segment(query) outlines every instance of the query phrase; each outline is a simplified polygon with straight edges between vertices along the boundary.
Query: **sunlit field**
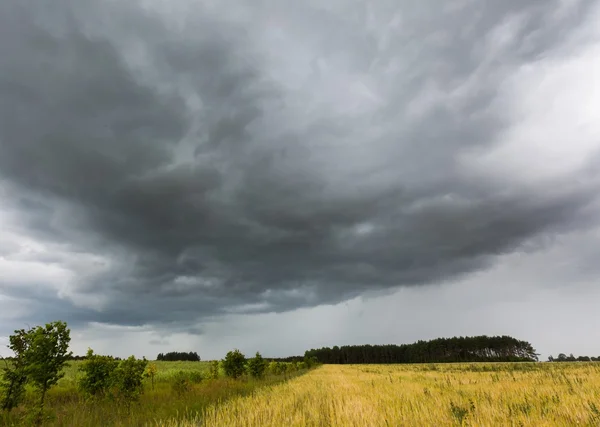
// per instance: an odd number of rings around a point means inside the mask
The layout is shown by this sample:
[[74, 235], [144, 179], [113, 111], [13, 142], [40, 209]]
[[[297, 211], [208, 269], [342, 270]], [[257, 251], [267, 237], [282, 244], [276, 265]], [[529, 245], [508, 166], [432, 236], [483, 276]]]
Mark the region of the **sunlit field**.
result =
[[557, 363], [483, 364], [398, 365], [325, 365], [286, 383], [260, 389], [250, 396], [234, 399], [219, 405], [212, 405], [193, 422], [182, 424], [175, 420], [160, 425], [249, 426], [454, 426], [458, 425], [483, 426], [600, 426], [600, 363]]

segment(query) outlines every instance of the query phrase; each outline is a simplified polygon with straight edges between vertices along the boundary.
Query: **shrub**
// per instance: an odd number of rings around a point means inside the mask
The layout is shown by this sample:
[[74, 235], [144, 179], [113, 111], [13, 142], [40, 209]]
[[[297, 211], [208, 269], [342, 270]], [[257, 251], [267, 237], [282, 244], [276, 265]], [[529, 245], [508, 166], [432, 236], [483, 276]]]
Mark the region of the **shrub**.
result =
[[29, 347], [29, 337], [26, 331], [22, 329], [15, 331], [15, 334], [9, 337], [9, 347], [15, 355], [10, 365], [5, 359], [6, 365], [3, 371], [1, 385], [4, 390], [4, 394], [1, 402], [3, 410], [10, 411], [19, 404], [23, 397], [27, 380], [25, 358], [25, 353]]
[[190, 382], [187, 377], [183, 371], [179, 371], [175, 376], [174, 380], [172, 384], [172, 390], [176, 395], [180, 396], [186, 393], [190, 390], [191, 386]]
[[284, 367], [283, 363], [274, 361], [273, 361], [269, 364], [268, 368], [269, 372], [274, 375], [281, 375], [284, 371], [283, 372]]
[[149, 363], [147, 367], [145, 372], [145, 376], [151, 378], [151, 381], [152, 389], [154, 389], [154, 382], [155, 376], [158, 371], [157, 365], [153, 363]]
[[117, 367], [113, 372], [111, 383], [114, 387], [119, 399], [126, 405], [129, 410], [131, 403], [138, 400], [143, 391], [143, 383], [144, 373], [148, 362], [145, 358], [141, 359], [137, 359], [133, 356], [124, 360], [120, 361]]
[[252, 377], [257, 378], [262, 378], [265, 372], [267, 366], [266, 362], [258, 351], [253, 359], [248, 360], [247, 367], [248, 372]]
[[208, 377], [210, 379], [218, 379], [219, 375], [219, 362], [217, 361], [212, 361], [210, 364], [209, 372]]
[[243, 375], [245, 369], [246, 359], [244, 355], [237, 349], [228, 352], [225, 358], [222, 362], [222, 364], [224, 371], [227, 376], [235, 379]]
[[114, 372], [118, 365], [118, 361], [110, 356], [95, 355], [90, 347], [87, 352], [85, 360], [79, 369], [83, 374], [79, 381], [79, 388], [86, 394], [94, 397], [103, 396], [107, 394], [114, 379]]

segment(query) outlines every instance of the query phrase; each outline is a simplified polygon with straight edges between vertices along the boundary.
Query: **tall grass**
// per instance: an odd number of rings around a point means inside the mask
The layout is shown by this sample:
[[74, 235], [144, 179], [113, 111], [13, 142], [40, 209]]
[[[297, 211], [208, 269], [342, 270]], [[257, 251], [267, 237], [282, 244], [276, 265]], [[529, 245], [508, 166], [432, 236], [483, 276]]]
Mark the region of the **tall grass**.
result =
[[[131, 426], [154, 425], [165, 419], [172, 419], [178, 422], [194, 419], [198, 413], [203, 413], [210, 405], [223, 403], [232, 398], [250, 395], [261, 387], [274, 385], [298, 375], [303, 372], [285, 375], [270, 375], [260, 380], [249, 378], [234, 380], [221, 377], [215, 380], [201, 379], [208, 373], [209, 362], [154, 362], [157, 366], [158, 370], [155, 376], [155, 385], [153, 390], [149, 378], [145, 383], [144, 392], [138, 403], [133, 405], [130, 410], [116, 402], [99, 399], [88, 399], [77, 389], [77, 382], [80, 375], [78, 368], [82, 362], [75, 361], [67, 368], [65, 377], [60, 380], [58, 385], [49, 391], [48, 399], [49, 417], [43, 425], [56, 426]], [[0, 412], [0, 426], [8, 425], [27, 425], [27, 408], [34, 405], [32, 391], [28, 390], [25, 404], [13, 411], [10, 415]], [[174, 386], [181, 377], [187, 380], [184, 388]]]
[[600, 426], [600, 364], [589, 363], [559, 364], [525, 364], [376, 365], [326, 365], [289, 382], [260, 389], [251, 395], [210, 406], [193, 420], [186, 422], [175, 420], [156, 423], [162, 426], [262, 426], [523, 426]]

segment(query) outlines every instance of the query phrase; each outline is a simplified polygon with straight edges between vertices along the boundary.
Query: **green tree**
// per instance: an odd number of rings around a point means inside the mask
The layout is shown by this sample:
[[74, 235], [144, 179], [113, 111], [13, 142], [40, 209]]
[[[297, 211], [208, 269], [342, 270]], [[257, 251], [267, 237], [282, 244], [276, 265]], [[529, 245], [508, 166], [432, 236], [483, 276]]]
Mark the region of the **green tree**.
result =
[[264, 374], [267, 367], [267, 362], [263, 358], [259, 352], [257, 352], [254, 358], [249, 359], [247, 363], [247, 368], [248, 372], [252, 377], [257, 378], [263, 378]]
[[28, 379], [38, 391], [39, 395], [37, 424], [41, 423], [47, 391], [54, 385], [64, 376], [62, 370], [68, 359], [73, 355], [68, 350], [70, 339], [70, 331], [67, 327], [67, 323], [60, 321], [55, 321], [42, 326], [36, 327], [27, 332], [27, 338], [29, 345], [24, 353], [25, 371]]
[[149, 363], [146, 369], [145, 374], [146, 376], [151, 378], [151, 383], [153, 391], [154, 389], [154, 384], [155, 376], [158, 371], [157, 365], [154, 363]]
[[274, 375], [281, 375], [284, 371], [284, 366], [282, 362], [275, 361], [271, 361], [269, 365], [268, 366], [268, 370]]
[[112, 383], [119, 398], [126, 406], [129, 412], [131, 403], [138, 400], [143, 391], [143, 379], [148, 362], [145, 358], [141, 359], [137, 359], [133, 356], [124, 360], [120, 361], [112, 376]]
[[113, 380], [114, 372], [118, 365], [118, 361], [110, 356], [95, 355], [90, 347], [87, 352], [86, 358], [79, 369], [83, 374], [79, 381], [79, 387], [84, 393], [94, 397], [101, 396], [105, 396], [108, 392]]
[[24, 388], [27, 381], [25, 358], [25, 354], [29, 347], [29, 341], [30, 337], [24, 329], [14, 331], [15, 333], [9, 337], [9, 343], [8, 347], [15, 354], [10, 364], [6, 361], [6, 366], [3, 371], [1, 384], [4, 391], [3, 397], [1, 402], [3, 410], [10, 411], [20, 403], [24, 395]]
[[180, 397], [184, 394], [190, 391], [191, 385], [189, 380], [186, 375], [183, 371], [179, 371], [176, 375], [172, 383], [172, 389], [177, 396]]
[[239, 377], [244, 373], [246, 362], [246, 357], [237, 349], [228, 352], [225, 358], [222, 362], [223, 370], [227, 376], [235, 379]]
[[219, 362], [215, 360], [216, 361], [211, 361], [210, 365], [208, 378], [211, 379], [218, 379], [219, 375]]

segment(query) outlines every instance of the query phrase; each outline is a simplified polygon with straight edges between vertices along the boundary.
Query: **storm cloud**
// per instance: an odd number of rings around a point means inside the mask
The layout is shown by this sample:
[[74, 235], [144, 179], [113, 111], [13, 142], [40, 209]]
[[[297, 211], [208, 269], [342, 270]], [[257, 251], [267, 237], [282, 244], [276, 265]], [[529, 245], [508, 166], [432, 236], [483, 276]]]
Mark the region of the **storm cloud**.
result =
[[0, 304], [20, 307], [2, 311], [2, 319], [12, 322], [61, 318], [81, 326], [90, 322], [202, 333], [200, 325], [227, 315], [282, 312], [343, 302], [354, 298], [450, 282], [492, 268], [504, 255], [547, 248], [561, 234], [591, 230], [598, 226], [600, 128], [598, 124], [600, 48], [598, 1], [422, 1], [246, 2], [62, 0], [53, 2], [4, 0], [0, 10]]

